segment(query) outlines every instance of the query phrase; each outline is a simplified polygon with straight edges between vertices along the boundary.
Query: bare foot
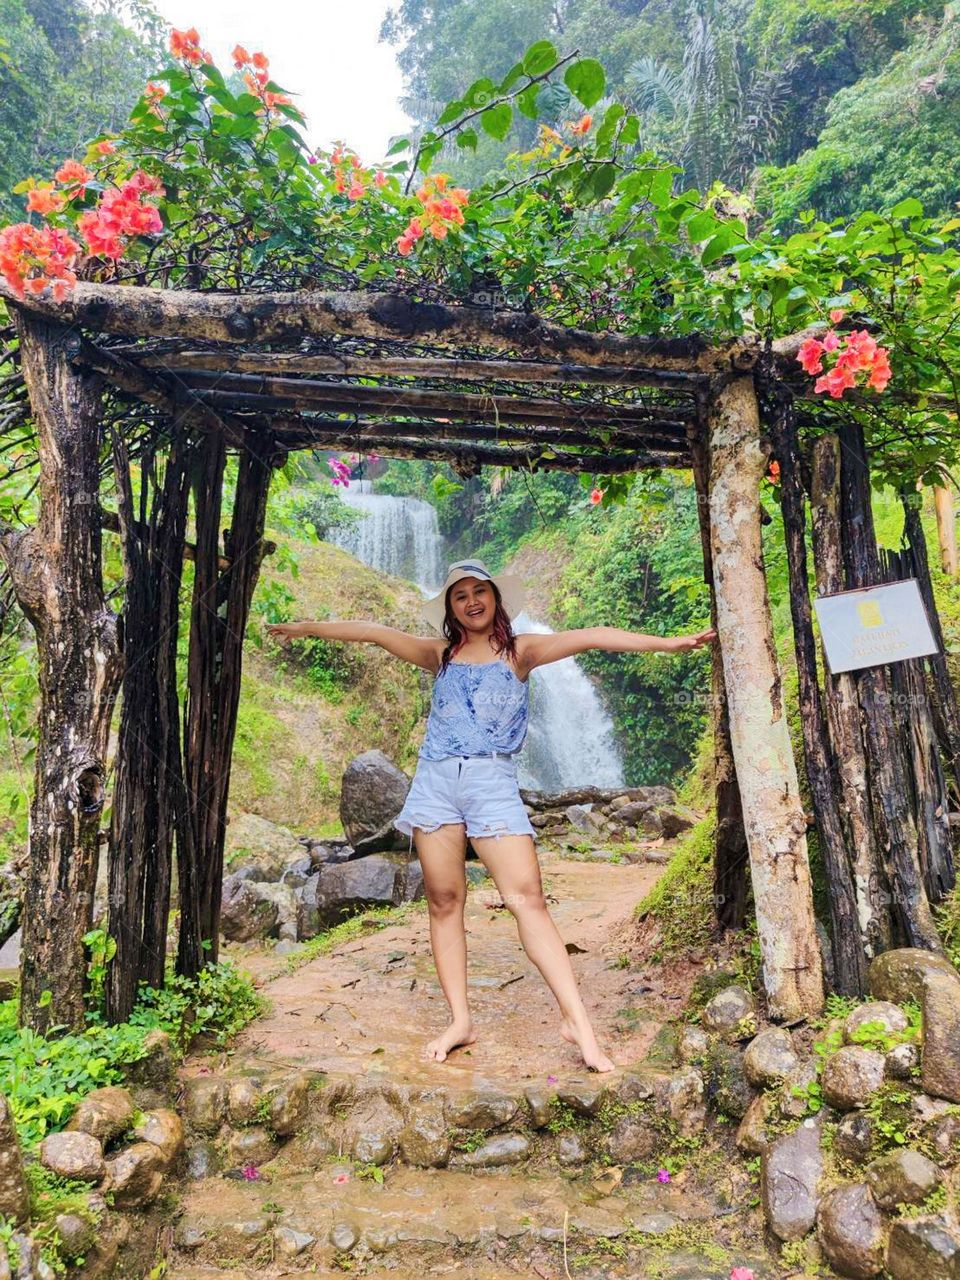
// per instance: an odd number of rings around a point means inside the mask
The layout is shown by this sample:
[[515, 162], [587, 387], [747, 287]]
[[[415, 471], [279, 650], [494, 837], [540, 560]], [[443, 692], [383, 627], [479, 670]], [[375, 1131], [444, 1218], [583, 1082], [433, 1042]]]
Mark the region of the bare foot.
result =
[[568, 1018], [564, 1017], [560, 1024], [560, 1032], [564, 1039], [579, 1048], [585, 1064], [589, 1069], [599, 1072], [608, 1072], [616, 1069], [616, 1065], [599, 1047], [594, 1033], [588, 1022], [579, 1030]]
[[455, 1047], [474, 1043], [477, 1037], [472, 1022], [468, 1020], [464, 1022], [455, 1021], [439, 1036], [427, 1044], [424, 1052], [426, 1057], [441, 1062], [445, 1060], [449, 1051]]

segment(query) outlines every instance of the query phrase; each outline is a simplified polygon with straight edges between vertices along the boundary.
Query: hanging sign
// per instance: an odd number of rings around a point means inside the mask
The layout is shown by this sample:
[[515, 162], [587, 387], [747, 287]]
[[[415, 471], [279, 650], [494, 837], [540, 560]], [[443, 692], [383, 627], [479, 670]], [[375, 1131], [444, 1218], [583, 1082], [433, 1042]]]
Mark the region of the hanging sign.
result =
[[829, 668], [833, 674], [938, 653], [939, 649], [933, 635], [916, 578], [815, 598], [814, 602]]

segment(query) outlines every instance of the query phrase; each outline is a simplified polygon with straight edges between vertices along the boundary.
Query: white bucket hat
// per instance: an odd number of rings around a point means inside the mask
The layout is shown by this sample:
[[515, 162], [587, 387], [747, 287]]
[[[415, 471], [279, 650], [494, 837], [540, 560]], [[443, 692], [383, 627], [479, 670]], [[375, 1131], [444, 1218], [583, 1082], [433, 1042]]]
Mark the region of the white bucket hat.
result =
[[447, 590], [456, 582], [468, 576], [491, 581], [499, 589], [504, 610], [511, 620], [522, 610], [525, 600], [524, 588], [520, 579], [516, 575], [508, 574], [493, 575], [482, 562], [476, 559], [455, 562], [450, 566], [445, 580], [438, 593], [425, 601], [422, 607], [423, 615], [433, 628], [442, 634], [445, 614], [445, 599]]

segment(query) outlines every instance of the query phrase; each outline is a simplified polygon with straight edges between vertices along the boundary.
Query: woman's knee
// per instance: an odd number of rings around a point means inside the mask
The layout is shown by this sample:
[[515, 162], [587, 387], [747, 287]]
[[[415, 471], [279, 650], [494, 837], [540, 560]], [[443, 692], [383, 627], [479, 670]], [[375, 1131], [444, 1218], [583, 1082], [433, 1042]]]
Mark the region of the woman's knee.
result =
[[461, 889], [457, 887], [433, 888], [425, 885], [425, 894], [430, 915], [441, 918], [463, 913], [466, 899], [466, 888]]
[[503, 896], [505, 904], [514, 915], [519, 915], [523, 913], [546, 913], [547, 907], [545, 896], [540, 883], [532, 883], [528, 885], [522, 885], [509, 891]]

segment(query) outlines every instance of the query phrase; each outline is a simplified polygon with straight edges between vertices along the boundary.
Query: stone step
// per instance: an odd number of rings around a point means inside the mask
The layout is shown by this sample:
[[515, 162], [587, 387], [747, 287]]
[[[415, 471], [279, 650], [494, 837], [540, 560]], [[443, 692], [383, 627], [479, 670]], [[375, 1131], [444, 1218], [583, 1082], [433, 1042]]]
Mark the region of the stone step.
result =
[[722, 1198], [703, 1186], [661, 1184], [649, 1176], [617, 1186], [545, 1172], [506, 1170], [482, 1173], [444, 1169], [389, 1168], [380, 1183], [347, 1163], [331, 1162], [316, 1172], [279, 1172], [271, 1180], [241, 1181], [217, 1177], [200, 1182], [191, 1191], [175, 1230], [169, 1274], [180, 1280], [247, 1280], [248, 1276], [310, 1271], [321, 1275], [354, 1272], [370, 1277], [380, 1265], [396, 1280], [405, 1275], [448, 1274], [453, 1261], [457, 1277], [561, 1276], [564, 1264], [579, 1278], [655, 1276], [667, 1280], [726, 1280], [734, 1266], [751, 1266], [757, 1280], [776, 1280], [780, 1273], [757, 1255], [761, 1229], [758, 1211], [742, 1193]]

